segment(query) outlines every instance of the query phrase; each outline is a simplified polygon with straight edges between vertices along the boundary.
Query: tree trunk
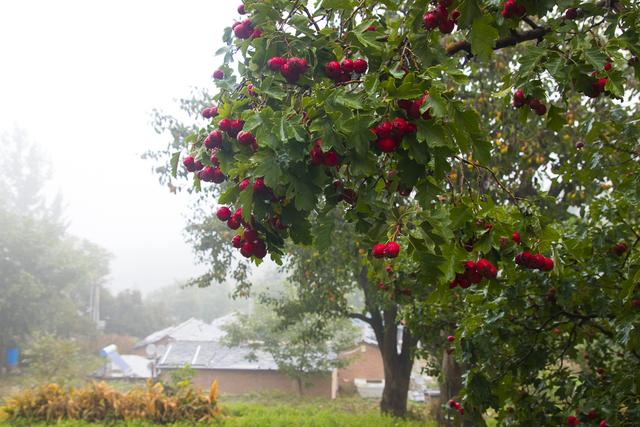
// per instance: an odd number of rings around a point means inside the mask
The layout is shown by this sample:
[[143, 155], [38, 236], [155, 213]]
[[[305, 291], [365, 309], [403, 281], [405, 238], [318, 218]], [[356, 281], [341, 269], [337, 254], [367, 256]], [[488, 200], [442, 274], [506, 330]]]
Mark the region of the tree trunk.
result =
[[393, 360], [384, 360], [385, 357], [383, 353], [383, 357], [385, 376], [385, 384], [382, 399], [380, 404], [381, 412], [392, 415], [396, 417], [405, 417], [407, 409], [407, 397], [409, 389], [411, 371], [413, 360], [404, 361], [400, 361], [398, 357], [386, 357]]
[[381, 412], [397, 417], [405, 417], [407, 410], [407, 398], [410, 382], [410, 378], [414, 360], [414, 351], [418, 341], [413, 337], [407, 327], [403, 329], [401, 347], [399, 352], [398, 329], [399, 318], [397, 320], [398, 308], [395, 302], [382, 308], [376, 299], [371, 295], [366, 266], [362, 268], [358, 278], [358, 283], [364, 294], [365, 300], [365, 305], [370, 317], [360, 314], [354, 314], [354, 317], [367, 322], [374, 331], [383, 362], [385, 381], [382, 399], [380, 403]]
[[[457, 363], [453, 357], [444, 351], [442, 365], [442, 374], [443, 380], [440, 384], [440, 396], [442, 405], [447, 405], [448, 400], [458, 397], [460, 391], [463, 387], [463, 383], [462, 376], [465, 371], [464, 366]], [[465, 416], [462, 417], [458, 415], [457, 411], [448, 409], [443, 410], [439, 409], [437, 418], [440, 425], [447, 427], [461, 426], [468, 427], [474, 427], [472, 420], [471, 413], [469, 413], [469, 408], [465, 408]]]
[[302, 379], [301, 377], [297, 377], [296, 379], [298, 390], [299, 396], [302, 397], [303, 395], [303, 384]]

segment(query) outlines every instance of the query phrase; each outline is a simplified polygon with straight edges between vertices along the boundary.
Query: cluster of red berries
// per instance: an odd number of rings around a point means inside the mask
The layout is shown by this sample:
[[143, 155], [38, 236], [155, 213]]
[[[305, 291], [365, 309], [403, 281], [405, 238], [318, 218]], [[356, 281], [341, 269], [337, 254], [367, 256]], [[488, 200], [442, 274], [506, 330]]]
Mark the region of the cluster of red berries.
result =
[[385, 244], [380, 243], [373, 246], [372, 251], [372, 255], [376, 258], [384, 258], [382, 257], [391, 258], [395, 258], [399, 255], [400, 247], [398, 243], [394, 241], [391, 241]]
[[547, 107], [538, 99], [530, 96], [526, 96], [522, 90], [519, 89], [514, 92], [513, 98], [513, 105], [515, 108], [519, 108], [527, 104], [537, 115], [541, 116], [545, 115], [547, 111]]
[[337, 82], [345, 82], [351, 80], [352, 74], [364, 74], [368, 68], [368, 64], [366, 60], [362, 58], [355, 59], [357, 60], [348, 59], [344, 59], [340, 62], [336, 61], [331, 61], [325, 65], [325, 72], [329, 78]]
[[219, 166], [206, 166], [196, 174], [201, 181], [207, 182], [211, 182], [219, 184], [225, 181], [226, 177], [221, 170]]
[[322, 147], [322, 139], [317, 139], [313, 144], [310, 150], [309, 154], [312, 164], [316, 166], [323, 165], [330, 167], [336, 167], [339, 163], [339, 157], [336, 151], [332, 147], [328, 152], [323, 152]]
[[506, 19], [515, 18], [521, 17], [526, 11], [525, 7], [517, 2], [517, 0], [507, 0], [504, 5], [503, 9], [500, 14]]
[[452, 32], [455, 26], [456, 22], [460, 15], [459, 10], [454, 10], [450, 15], [447, 8], [452, 4], [452, 0], [440, 0], [435, 10], [428, 11], [423, 17], [423, 26], [428, 31], [439, 27], [440, 32], [444, 34], [448, 34]]
[[[264, 183], [264, 179], [261, 177], [259, 177], [254, 180], [252, 187], [252, 190], [254, 194], [270, 195], [272, 198], [274, 195], [273, 190]], [[251, 183], [251, 181], [248, 177], [239, 182], [239, 190], [244, 191]]]
[[431, 117], [429, 110], [428, 110], [423, 113], [420, 112], [422, 106], [428, 97], [428, 93], [425, 93], [422, 97], [414, 100], [398, 100], [398, 106], [406, 111], [407, 116], [412, 119], [416, 119], [421, 118], [428, 121]]
[[200, 170], [204, 168], [204, 166], [199, 160], [195, 160], [194, 156], [188, 155], [183, 160], [183, 164], [187, 171], [190, 172], [195, 172]]
[[230, 209], [225, 206], [220, 206], [216, 213], [219, 220], [227, 222], [227, 226], [233, 230], [237, 230], [242, 224], [244, 227], [243, 234], [234, 236], [232, 240], [232, 246], [239, 249], [242, 255], [247, 258], [254, 256], [260, 259], [264, 258], [267, 253], [266, 244], [258, 236], [257, 231], [244, 221], [242, 217], [242, 208], [239, 208], [232, 214]]
[[469, 287], [473, 284], [479, 284], [485, 278], [489, 280], [495, 279], [497, 276], [497, 268], [487, 259], [482, 258], [476, 262], [472, 260], [464, 262], [465, 273], [456, 273], [455, 279], [450, 284], [450, 288], [452, 289], [458, 286], [465, 289]]
[[255, 28], [251, 19], [246, 19], [239, 22], [235, 22], [232, 27], [235, 36], [240, 39], [247, 39], [251, 38], [254, 39], [260, 37], [262, 34], [262, 30]]
[[459, 411], [460, 415], [464, 415], [464, 411], [461, 404], [458, 402], [452, 399], [450, 400], [449, 400], [448, 404], [450, 408], [455, 409]]
[[203, 118], [208, 119], [216, 117], [218, 114], [218, 108], [215, 106], [211, 106], [213, 107], [208, 107], [203, 109], [201, 113], [202, 113]]
[[611, 250], [614, 254], [618, 256], [622, 256], [628, 249], [628, 245], [624, 242], [618, 242]]
[[218, 123], [218, 127], [227, 134], [230, 138], [236, 138], [242, 129], [244, 125], [244, 121], [239, 119], [234, 119], [224, 118]]
[[525, 251], [515, 256], [515, 263], [520, 266], [530, 269], [537, 269], [543, 271], [552, 271], [554, 267], [554, 260], [546, 257], [539, 253], [535, 255], [527, 251]]
[[308, 68], [308, 64], [306, 60], [298, 57], [293, 57], [288, 59], [277, 56], [269, 59], [266, 64], [271, 71], [279, 71], [283, 77], [287, 80], [288, 83], [296, 83], [300, 77]]
[[414, 133], [418, 130], [415, 124], [409, 122], [402, 118], [396, 118], [391, 121], [380, 122], [376, 127], [370, 130], [377, 136], [375, 144], [380, 151], [387, 153], [396, 151], [404, 135]]
[[[580, 422], [579, 418], [573, 415], [571, 415], [566, 418], [565, 424], [569, 426], [577, 426], [581, 423]], [[600, 427], [607, 427], [608, 425], [607, 420], [603, 418], [598, 425]], [[597, 412], [595, 411], [590, 411], [588, 417], [588, 418], [592, 419], [597, 418]], [[591, 416], [592, 413], [594, 413], [595, 417]]]

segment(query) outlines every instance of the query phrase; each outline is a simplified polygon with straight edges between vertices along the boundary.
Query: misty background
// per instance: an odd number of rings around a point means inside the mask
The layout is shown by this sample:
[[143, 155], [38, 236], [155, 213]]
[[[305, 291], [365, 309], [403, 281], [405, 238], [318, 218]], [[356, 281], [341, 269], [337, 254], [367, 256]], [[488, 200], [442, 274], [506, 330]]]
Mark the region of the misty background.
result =
[[[219, 62], [212, 50], [221, 38], [223, 29], [237, 18], [236, 2], [206, 1], [114, 1], [106, 3], [79, 1], [38, 1], [0, 2], [0, 133], [5, 140], [19, 137], [36, 145], [43, 156], [33, 168], [50, 168], [51, 179], [46, 185], [46, 195], [51, 201], [60, 193], [63, 217], [69, 234], [91, 241], [111, 254], [110, 269], [104, 286], [116, 293], [125, 289], [140, 290], [144, 295], [200, 274], [204, 268], [197, 265], [191, 249], [185, 242], [183, 231], [190, 204], [186, 193], [171, 194], [152, 172], [153, 162], [141, 158], [142, 153], [166, 146], [167, 136], [156, 135], [150, 123], [153, 108], [179, 115], [177, 98], [188, 96], [193, 87], [211, 87], [210, 70], [214, 70]], [[273, 274], [274, 267], [264, 266], [256, 274]]]

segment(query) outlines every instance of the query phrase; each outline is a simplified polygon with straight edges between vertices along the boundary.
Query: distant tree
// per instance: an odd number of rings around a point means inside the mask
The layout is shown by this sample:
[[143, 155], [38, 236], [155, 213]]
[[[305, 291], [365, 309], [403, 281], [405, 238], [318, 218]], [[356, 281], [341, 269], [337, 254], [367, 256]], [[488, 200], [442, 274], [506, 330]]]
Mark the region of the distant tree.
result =
[[169, 326], [172, 322], [167, 317], [166, 313], [156, 306], [152, 306], [145, 301], [139, 291], [135, 290], [125, 290], [121, 291], [114, 296], [109, 290], [103, 289], [100, 296], [101, 308], [101, 316], [105, 323], [105, 332], [114, 334], [127, 335], [140, 338], [145, 336], [156, 330]]
[[63, 337], [95, 333], [95, 328], [86, 315], [91, 286], [102, 283], [108, 273], [109, 255], [101, 248], [89, 242], [70, 236], [66, 231], [57, 205], [48, 204], [44, 195], [48, 175], [42, 172], [48, 170], [48, 163], [40, 159], [38, 168], [33, 168], [32, 159], [38, 159], [37, 148], [24, 140], [19, 131], [13, 139], [4, 136], [0, 161], [7, 162], [7, 166], [0, 169], [0, 350], [8, 346], [23, 343], [28, 336], [37, 331]]

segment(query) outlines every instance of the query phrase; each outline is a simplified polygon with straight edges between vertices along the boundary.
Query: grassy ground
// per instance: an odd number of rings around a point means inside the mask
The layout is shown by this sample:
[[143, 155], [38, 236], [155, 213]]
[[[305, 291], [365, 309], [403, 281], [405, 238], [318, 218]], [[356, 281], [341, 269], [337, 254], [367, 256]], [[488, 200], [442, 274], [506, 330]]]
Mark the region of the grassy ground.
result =
[[[221, 396], [219, 400], [225, 411], [225, 418], [217, 423], [210, 424], [210, 426], [237, 427], [341, 427], [345, 426], [362, 427], [435, 427], [435, 423], [424, 420], [424, 409], [422, 405], [416, 405], [412, 406], [409, 420], [399, 420], [388, 417], [382, 417], [379, 413], [376, 401], [365, 400], [358, 397], [350, 397], [331, 400], [316, 398], [302, 398], [273, 394], [269, 395]], [[67, 427], [79, 427], [105, 425], [103, 424], [93, 424], [75, 421], [66, 421], [57, 425]], [[136, 421], [136, 422], [109, 424], [114, 426], [147, 427], [154, 425], [149, 423]], [[18, 426], [44, 426], [44, 424], [34, 424], [30, 423], [12, 424], [0, 422], [0, 427]], [[186, 426], [190, 424], [178, 424], [174, 426]]]

